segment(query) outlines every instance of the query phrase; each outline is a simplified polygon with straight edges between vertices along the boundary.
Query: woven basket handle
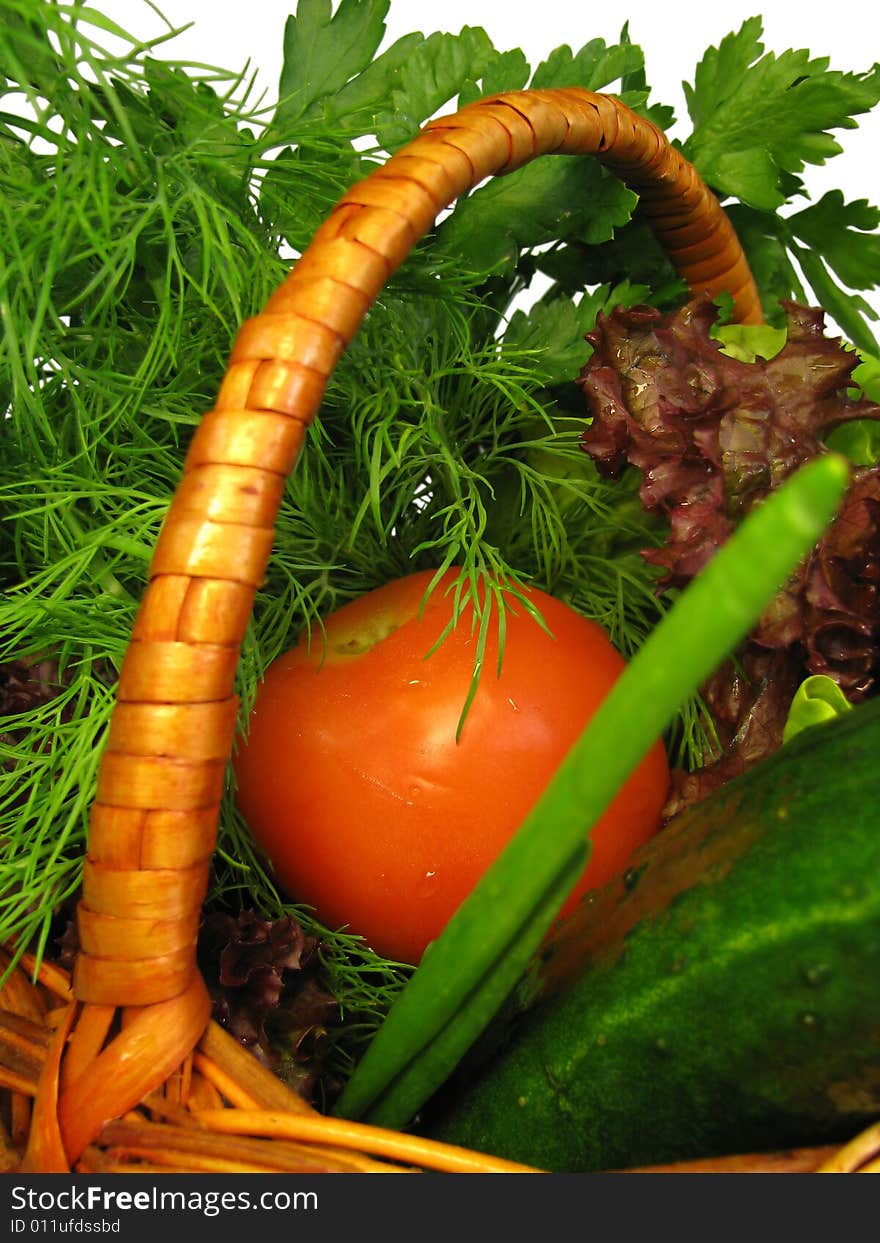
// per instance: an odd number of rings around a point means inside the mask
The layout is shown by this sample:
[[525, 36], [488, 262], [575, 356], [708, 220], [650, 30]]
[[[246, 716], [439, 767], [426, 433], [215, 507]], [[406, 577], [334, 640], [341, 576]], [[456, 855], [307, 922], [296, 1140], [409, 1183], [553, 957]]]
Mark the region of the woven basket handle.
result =
[[491, 174], [506, 173], [545, 153], [594, 155], [641, 195], [639, 208], [692, 290], [731, 293], [739, 321], [761, 321], [759, 298], [739, 242], [716, 199], [660, 130], [610, 97], [572, 89], [518, 92], [487, 98], [429, 124], [419, 136], [342, 198], [262, 313], [241, 326], [217, 402], [198, 427], [152, 561], [149, 582], [119, 677], [118, 696], [100, 769], [78, 916], [81, 946], [73, 982], [78, 999], [104, 1006], [140, 1007], [168, 1001], [194, 987], [196, 938], [236, 718], [233, 685], [239, 648], [273, 543], [273, 526], [286, 477], [293, 468], [333, 367], [381, 288], [446, 205]]

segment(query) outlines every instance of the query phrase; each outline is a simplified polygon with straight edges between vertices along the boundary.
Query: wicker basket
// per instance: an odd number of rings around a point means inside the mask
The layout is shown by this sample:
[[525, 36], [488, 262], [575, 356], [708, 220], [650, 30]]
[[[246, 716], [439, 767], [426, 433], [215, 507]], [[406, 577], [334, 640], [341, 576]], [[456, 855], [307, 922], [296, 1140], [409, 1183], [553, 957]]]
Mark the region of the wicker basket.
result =
[[[640, 209], [692, 290], [731, 293], [738, 321], [761, 321], [757, 290], [733, 229], [713, 195], [658, 129], [610, 97], [573, 89], [520, 92], [489, 97], [428, 125], [418, 137], [343, 197], [262, 313], [241, 326], [215, 407], [203, 418], [189, 449], [183, 475], [154, 553], [149, 581], [122, 668], [92, 816], [78, 917], [81, 948], [71, 981], [56, 967], [23, 959], [0, 996], [0, 1084], [5, 1094], [4, 1167], [38, 1172], [211, 1171], [512, 1171], [524, 1167], [411, 1136], [323, 1117], [275, 1078], [210, 1020], [209, 996], [195, 965], [195, 945], [238, 706], [232, 691], [240, 644], [273, 543], [273, 524], [286, 477], [295, 464], [331, 371], [380, 289], [445, 206], [491, 174], [504, 174], [543, 154], [594, 155], [640, 194]], [[876, 1130], [840, 1154], [827, 1149], [705, 1163], [689, 1168], [814, 1170], [863, 1166], [880, 1144]]]

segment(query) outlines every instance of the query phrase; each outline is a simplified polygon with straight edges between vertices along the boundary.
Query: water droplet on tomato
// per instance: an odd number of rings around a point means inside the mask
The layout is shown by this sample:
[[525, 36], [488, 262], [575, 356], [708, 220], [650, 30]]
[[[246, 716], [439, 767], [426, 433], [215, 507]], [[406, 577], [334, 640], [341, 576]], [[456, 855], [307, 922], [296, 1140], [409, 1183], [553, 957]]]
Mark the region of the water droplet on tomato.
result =
[[433, 896], [436, 889], [436, 871], [426, 871], [424, 875], [418, 883], [417, 888], [418, 896], [423, 899], [427, 899]]

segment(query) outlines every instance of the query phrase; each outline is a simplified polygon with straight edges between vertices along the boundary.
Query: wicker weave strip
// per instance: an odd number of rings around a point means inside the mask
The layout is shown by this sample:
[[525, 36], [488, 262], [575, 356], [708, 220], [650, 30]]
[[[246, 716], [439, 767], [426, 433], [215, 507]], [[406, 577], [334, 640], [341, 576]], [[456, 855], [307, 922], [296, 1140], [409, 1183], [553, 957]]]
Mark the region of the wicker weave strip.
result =
[[7, 975], [0, 989], [0, 1009], [13, 1013], [37, 1023], [43, 1021], [46, 1010], [45, 1002], [42, 996], [30, 987], [19, 971], [6, 975], [12, 959], [0, 951], [0, 977]]
[[205, 1059], [235, 1080], [239, 1091], [244, 1092], [250, 1106], [287, 1112], [313, 1112], [311, 1106], [246, 1051], [241, 1044], [215, 1022], [211, 1022], [203, 1034], [196, 1057]]
[[[164, 1001], [168, 991], [173, 990], [174, 998], [178, 997], [199, 978], [192, 967], [195, 945], [172, 953], [135, 960], [127, 960], [112, 956], [100, 957], [83, 952], [79, 953], [73, 976], [74, 987], [78, 995], [100, 1005], [113, 1004], [113, 999], [127, 991], [139, 998], [138, 1008], [151, 1007]], [[118, 938], [131, 935], [136, 944], [139, 940], [136, 921], [119, 920]]]
[[[238, 653], [236, 646], [205, 643], [135, 641], [129, 644], [120, 673], [117, 695], [119, 701], [184, 704], [225, 701], [231, 697]], [[115, 800], [112, 795], [99, 797], [99, 801], [129, 805], [123, 799]], [[105, 762], [111, 762], [109, 752]], [[150, 806], [164, 806], [162, 802]]]
[[[377, 1156], [395, 1156], [399, 1150], [399, 1138], [395, 1133], [365, 1124], [307, 1114], [281, 1114], [268, 1111], [226, 1110], [219, 1113], [197, 1115], [198, 1120], [214, 1132], [262, 1136], [319, 1142], [371, 1153]], [[487, 1158], [453, 1145], [443, 1144], [424, 1138], [410, 1137], [412, 1158], [428, 1168], [440, 1167], [449, 1172], [467, 1172], [478, 1168], [485, 1173], [490, 1162], [495, 1173], [538, 1173], [534, 1168], [500, 1158]]]
[[[170, 1001], [146, 1006], [127, 1022], [112, 1044], [104, 1048], [61, 1095], [58, 1106], [58, 1115], [66, 1152], [72, 1162], [92, 1142], [106, 1123], [136, 1105], [150, 1092], [158, 1088], [179, 1065], [198, 1041], [209, 1020], [210, 1000], [200, 977], [195, 975], [186, 989]], [[86, 960], [81, 954], [77, 967]]]
[[104, 756], [97, 787], [97, 797], [100, 803], [109, 804], [118, 801], [123, 806], [146, 809], [163, 807], [169, 810], [196, 810], [219, 805], [224, 783], [224, 762], [215, 760], [185, 760], [172, 757], [112, 752], [108, 751]]
[[437, 210], [455, 199], [467, 185], [470, 171], [467, 161], [461, 160], [459, 178], [454, 177], [452, 170], [438, 160], [429, 158], [426, 151], [421, 150], [419, 154], [409, 154], [404, 150], [395, 157], [393, 169], [381, 168], [372, 175], [375, 184], [380, 185], [387, 180], [404, 180], [418, 184], [437, 206]]
[[88, 955], [95, 958], [141, 961], [178, 954], [182, 952], [191, 953], [195, 945], [200, 921], [200, 907], [177, 919], [127, 919], [123, 922], [113, 916], [93, 911], [83, 905], [79, 913], [79, 927], [82, 949]]
[[224, 579], [229, 579], [256, 587], [260, 584], [272, 545], [274, 533], [272, 527], [262, 528], [238, 524], [205, 520], [183, 513], [175, 523], [164, 528], [157, 543], [152, 562], [153, 573]]
[[[182, 918], [201, 907], [207, 882], [207, 866], [202, 862], [189, 868], [161, 869], [120, 869], [101, 867], [91, 857], [86, 859], [84, 867], [84, 883], [88, 881], [90, 893], [101, 899], [87, 906], [83, 904], [88, 909], [119, 918], [133, 917], [154, 920]], [[99, 875], [93, 880], [95, 871]]]
[[209, 760], [225, 761], [230, 754], [236, 721], [237, 699], [231, 697], [225, 701], [179, 705], [132, 702], [119, 703], [114, 712], [106, 744], [107, 751], [133, 755], [178, 757], [183, 760]]
[[89, 1005], [82, 1007], [70, 1038], [62, 1066], [61, 1081], [62, 1091], [67, 1091], [76, 1080], [86, 1071], [101, 1052], [117, 1014], [116, 1006]]
[[299, 1174], [385, 1172], [375, 1163], [351, 1154], [333, 1152], [322, 1146], [211, 1133], [194, 1127], [179, 1127], [132, 1120], [111, 1123], [100, 1133], [100, 1144], [106, 1146], [106, 1155], [113, 1167], [123, 1161], [146, 1160], [171, 1172], [258, 1173], [294, 1172]]
[[272, 526], [284, 487], [284, 479], [274, 472], [259, 468], [228, 471], [221, 465], [209, 462], [189, 470], [181, 480], [176, 493], [176, 502], [181, 514], [190, 513], [193, 517], [222, 524], [226, 523], [263, 529]]
[[45, 1059], [48, 1035], [43, 1025], [11, 1012], [0, 1012], [0, 1084], [15, 1091], [30, 1094], [35, 1091], [35, 1084]]
[[213, 807], [187, 812], [135, 809], [96, 805], [92, 815], [92, 842], [89, 858], [90, 866], [100, 865], [118, 871], [127, 863], [137, 870], [165, 869], [185, 871], [197, 864], [206, 864], [213, 852], [215, 837], [215, 811]]
[[231, 580], [192, 579], [186, 576], [165, 575], [151, 581], [146, 589], [132, 635], [134, 641], [180, 642], [187, 644], [237, 647], [243, 637], [251, 612], [255, 589], [249, 585]]
[[61, 1063], [67, 1038], [77, 1007], [72, 1003], [65, 1007], [63, 1019], [50, 1040], [46, 1058], [42, 1068], [31, 1119], [27, 1146], [20, 1168], [22, 1172], [57, 1173], [66, 1172], [68, 1166], [57, 1109]]
[[[269, 409], [238, 410], [217, 408], [205, 416], [192, 443], [185, 462], [186, 471], [205, 464], [235, 467], [259, 467], [286, 477], [293, 468], [304, 443], [306, 428], [301, 422]], [[278, 385], [279, 378], [289, 379], [293, 364], [275, 373], [274, 385]], [[300, 386], [295, 386], [289, 400], [298, 402], [304, 400]], [[276, 398], [276, 387], [270, 387], [269, 399]], [[310, 398], [315, 389], [312, 383], [305, 391]], [[263, 374], [264, 387], [268, 386], [269, 377]], [[289, 391], [290, 385], [286, 383], [285, 390]]]

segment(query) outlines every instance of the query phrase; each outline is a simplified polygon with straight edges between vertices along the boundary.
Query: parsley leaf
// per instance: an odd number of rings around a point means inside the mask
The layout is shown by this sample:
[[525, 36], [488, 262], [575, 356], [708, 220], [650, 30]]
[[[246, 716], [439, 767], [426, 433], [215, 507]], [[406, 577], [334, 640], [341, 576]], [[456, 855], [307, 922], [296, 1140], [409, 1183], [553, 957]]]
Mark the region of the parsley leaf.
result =
[[[726, 209], [743, 247], [761, 295], [765, 315], [771, 324], [779, 325], [785, 320], [780, 300], [812, 301], [805, 287], [809, 285], [814, 303], [824, 308], [854, 344], [870, 353], [878, 348], [867, 321], [877, 319], [871, 306], [851, 290], [872, 288], [880, 284], [880, 238], [864, 231], [880, 214], [863, 200], [846, 205], [839, 191], [831, 191], [813, 206], [787, 217], [735, 204]], [[838, 280], [849, 288], [841, 290]]]
[[485, 95], [521, 89], [528, 82], [530, 67], [521, 49], [512, 49], [505, 52], [496, 52], [489, 61], [484, 70], [479, 84], [475, 82], [466, 83], [459, 94], [458, 103], [461, 108]]
[[384, 19], [391, 0], [341, 0], [333, 13], [330, 0], [299, 0], [296, 12], [286, 19], [283, 44], [284, 56], [279, 88], [280, 99], [275, 118], [278, 126], [289, 126], [300, 119], [320, 100], [341, 90], [347, 82], [369, 66], [385, 34]]
[[[403, 36], [335, 94], [326, 96], [320, 101], [322, 120], [334, 123], [342, 122], [360, 134], [372, 128], [375, 116], [380, 110], [390, 107], [393, 90], [397, 85], [400, 69], [424, 42], [424, 36], [417, 32]], [[315, 111], [314, 104], [308, 114], [309, 120]]]
[[[648, 105], [650, 90], [642, 57], [642, 63], [629, 69], [621, 75], [620, 88], [620, 99], [664, 131], [669, 129], [676, 123], [674, 109], [661, 103]], [[620, 41], [621, 45], [631, 45], [628, 22], [621, 29]]]
[[614, 284], [624, 273], [629, 280], [645, 286], [650, 290], [649, 302], [658, 308], [679, 301], [686, 292], [686, 285], [677, 275], [668, 257], [646, 223], [637, 217], [617, 231], [610, 241], [597, 245], [575, 240], [541, 253], [535, 259], [537, 269], [552, 279], [561, 290], [574, 297], [582, 289], [601, 284]]
[[494, 179], [460, 202], [440, 231], [440, 248], [464, 258], [472, 270], [508, 274], [515, 270], [521, 251], [562, 238], [576, 238], [593, 244], [611, 239], [616, 228], [629, 222], [638, 197], [593, 160], [585, 159], [538, 160], [503, 178]]
[[844, 284], [851, 289], [870, 289], [880, 284], [880, 236], [876, 232], [880, 219], [880, 210], [862, 199], [846, 204], [841, 190], [832, 190], [824, 195], [817, 203], [787, 218], [788, 225], [794, 235], [811, 249], [819, 253]]
[[392, 91], [391, 106], [379, 115], [376, 132], [380, 143], [386, 150], [393, 151], [415, 136], [421, 125], [445, 104], [482, 77], [493, 61], [496, 53], [485, 31], [479, 27], [464, 27], [458, 35], [434, 33], [422, 42], [400, 68], [397, 87]]
[[575, 55], [567, 44], [558, 47], [536, 68], [531, 84], [536, 89], [576, 86], [591, 90], [597, 90], [643, 67], [643, 54], [639, 47], [629, 42], [608, 46], [603, 39], [597, 38], [586, 43]]
[[818, 254], [806, 248], [793, 245], [791, 249], [811, 287], [819, 305], [833, 318], [853, 344], [866, 351], [876, 351], [877, 344], [865, 321], [869, 319], [876, 319], [876, 314], [867, 302], [856, 295], [842, 291], [832, 276], [827, 265]]
[[592, 350], [583, 337], [594, 328], [599, 311], [606, 313], [618, 306], [630, 307], [643, 300], [649, 292], [645, 286], [624, 281], [615, 286], [606, 284], [584, 294], [577, 303], [568, 298], [560, 297], [534, 304], [528, 312], [517, 310], [511, 317], [503, 339], [502, 355], [509, 349], [539, 351], [529, 370], [545, 384], [560, 384], [568, 382], [580, 371]]
[[685, 87], [688, 110], [696, 128], [682, 148], [708, 182], [720, 192], [767, 211], [783, 206], [790, 183], [783, 183], [783, 174], [799, 174], [807, 163], [822, 164], [841, 149], [828, 130], [855, 127], [854, 115], [868, 111], [880, 100], [880, 64], [863, 74], [830, 71], [828, 58], [812, 59], [806, 50], [791, 50], [778, 55], [762, 52], [760, 19], [751, 18], [714, 48], [710, 48], [695, 71], [694, 85]]
[[753, 63], [759, 59], [764, 49], [760, 39], [763, 27], [760, 17], [752, 17], [744, 22], [738, 33], [731, 33], [723, 39], [717, 48], [710, 47], [696, 67], [693, 86], [682, 83], [689, 114], [697, 133], [711, 121], [713, 114], [725, 104]]

